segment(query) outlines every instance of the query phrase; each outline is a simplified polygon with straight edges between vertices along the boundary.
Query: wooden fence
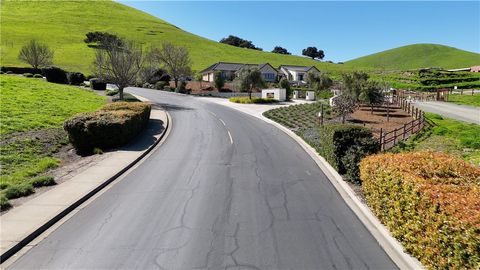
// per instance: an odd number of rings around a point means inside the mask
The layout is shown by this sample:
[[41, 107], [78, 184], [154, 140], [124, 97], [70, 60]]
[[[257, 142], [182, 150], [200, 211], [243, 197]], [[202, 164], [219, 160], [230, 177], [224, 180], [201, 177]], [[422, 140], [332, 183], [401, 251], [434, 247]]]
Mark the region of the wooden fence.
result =
[[393, 100], [406, 112], [410, 114], [414, 120], [403, 125], [403, 126], [393, 130], [386, 132], [382, 129], [380, 129], [379, 137], [379, 141], [381, 146], [381, 152], [389, 149], [396, 145], [397, 143], [406, 139], [412, 135], [420, 131], [429, 124], [425, 119], [424, 112], [421, 110], [413, 106], [412, 103], [404, 99], [393, 98]]

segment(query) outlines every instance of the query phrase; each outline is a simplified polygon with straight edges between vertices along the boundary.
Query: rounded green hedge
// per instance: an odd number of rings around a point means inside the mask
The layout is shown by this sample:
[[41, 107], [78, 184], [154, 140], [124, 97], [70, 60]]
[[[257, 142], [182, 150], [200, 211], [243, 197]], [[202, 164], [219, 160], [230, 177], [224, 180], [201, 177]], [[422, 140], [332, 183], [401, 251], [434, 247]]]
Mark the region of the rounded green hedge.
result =
[[151, 108], [150, 104], [139, 102], [119, 102], [106, 105], [98, 111], [89, 113], [82, 113], [64, 122], [64, 128], [67, 132], [70, 141], [77, 151], [81, 153], [91, 153], [94, 148], [107, 149], [124, 145], [141, 132], [148, 123], [150, 116]]

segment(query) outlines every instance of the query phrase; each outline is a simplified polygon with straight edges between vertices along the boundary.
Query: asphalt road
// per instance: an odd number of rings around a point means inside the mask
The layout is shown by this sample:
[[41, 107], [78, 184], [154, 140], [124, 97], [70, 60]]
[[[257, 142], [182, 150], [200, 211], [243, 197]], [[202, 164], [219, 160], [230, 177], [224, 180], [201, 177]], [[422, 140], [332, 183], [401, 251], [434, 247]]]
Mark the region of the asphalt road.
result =
[[461, 121], [478, 124], [480, 124], [480, 108], [472, 106], [461, 105], [447, 102], [430, 101], [428, 102], [415, 102], [414, 106], [425, 111], [441, 115], [443, 116]]
[[253, 117], [216, 104], [205, 102], [189, 96], [181, 96], [158, 91], [132, 88], [128, 91], [144, 96], [166, 108], [173, 118], [172, 130], [165, 143], [138, 167], [59, 227], [12, 265], [11, 269], [40, 268], [55, 269], [59, 268], [78, 269], [100, 268], [105, 269], [296, 269], [397, 269], [394, 264], [347, 205], [314, 162], [295, 141], [276, 128]]

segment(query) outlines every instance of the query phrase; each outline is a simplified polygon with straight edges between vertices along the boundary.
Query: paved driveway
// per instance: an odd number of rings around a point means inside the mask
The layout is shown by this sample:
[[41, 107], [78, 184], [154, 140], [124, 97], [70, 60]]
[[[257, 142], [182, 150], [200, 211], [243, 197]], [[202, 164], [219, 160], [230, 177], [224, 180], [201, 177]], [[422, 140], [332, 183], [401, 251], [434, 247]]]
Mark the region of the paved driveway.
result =
[[414, 103], [414, 106], [418, 107], [418, 108], [428, 112], [435, 113], [443, 116], [461, 121], [478, 124], [480, 124], [480, 108], [478, 107], [454, 104], [455, 103], [443, 102], [431, 101], [429, 102], [418, 102]]
[[171, 133], [162, 146], [130, 173], [64, 223], [12, 265], [12, 269], [94, 269], [329, 269], [398, 269], [358, 218], [346, 204], [333, 186], [311, 158], [295, 141], [278, 129], [257, 118], [220, 105], [187, 96], [136, 88], [131, 88], [126, 91], [144, 96], [168, 110], [173, 120]]

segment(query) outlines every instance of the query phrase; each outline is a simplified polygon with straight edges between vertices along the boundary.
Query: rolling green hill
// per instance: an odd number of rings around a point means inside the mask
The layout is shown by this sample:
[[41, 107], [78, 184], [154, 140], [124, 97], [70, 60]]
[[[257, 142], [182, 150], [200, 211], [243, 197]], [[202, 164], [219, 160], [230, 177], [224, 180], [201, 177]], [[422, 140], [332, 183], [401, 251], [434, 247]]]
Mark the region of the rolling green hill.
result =
[[323, 70], [334, 71], [346, 68], [341, 65], [324, 63], [297, 56], [282, 55], [234, 47], [209, 40], [184, 31], [175, 26], [155, 17], [140, 11], [112, 1], [24, 1], [1, 1], [1, 65], [12, 66], [26, 66], [17, 59], [19, 48], [33, 38], [48, 44], [55, 51], [53, 63], [70, 71], [81, 71], [88, 74], [92, 73], [90, 69], [94, 56], [94, 49], [88, 47], [83, 41], [87, 32], [92, 31], [105, 31], [143, 43], [145, 46], [154, 45], [158, 46], [165, 41], [184, 46], [189, 49], [193, 63], [193, 69], [199, 71], [218, 61], [223, 61], [257, 63], [268, 62], [275, 66], [282, 64], [299, 65], [315, 65]]
[[470, 52], [447, 46], [432, 44], [415, 44], [392, 49], [351, 60], [345, 63], [346, 66], [358, 68], [368, 68], [394, 70], [411, 69], [431, 67], [439, 67], [447, 69], [469, 67], [476, 65], [480, 65], [480, 54]]

